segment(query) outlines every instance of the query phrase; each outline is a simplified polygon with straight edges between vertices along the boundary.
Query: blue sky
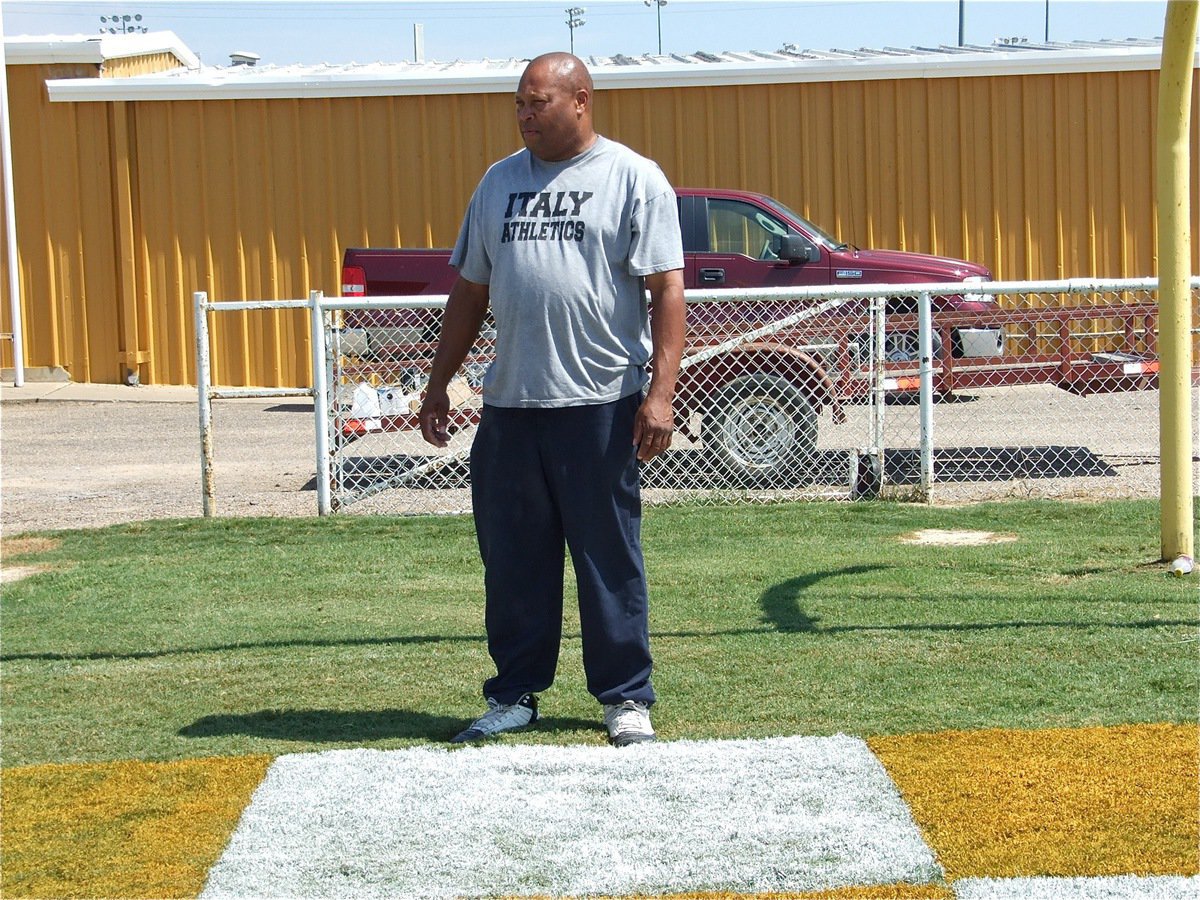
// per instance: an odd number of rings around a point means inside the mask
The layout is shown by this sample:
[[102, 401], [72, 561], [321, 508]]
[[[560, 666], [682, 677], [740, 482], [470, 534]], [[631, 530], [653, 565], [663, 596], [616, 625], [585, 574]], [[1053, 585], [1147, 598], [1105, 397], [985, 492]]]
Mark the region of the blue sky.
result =
[[206, 64], [225, 65], [232, 50], [252, 51], [271, 64], [395, 61], [413, 59], [413, 24], [423, 25], [425, 59], [439, 60], [528, 57], [550, 50], [569, 48], [568, 6], [583, 6], [585, 23], [574, 30], [574, 49], [580, 56], [656, 53], [660, 14], [663, 52], [777, 50], [787, 42], [806, 49], [908, 47], [957, 43], [961, 7], [966, 43], [987, 44], [1004, 37], [1042, 41], [1048, 20], [1051, 41], [1161, 36], [1166, 4], [1163, 0], [963, 0], [825, 0], [816, 3], [781, 0], [670, 0], [661, 7], [648, 6], [641, 0], [490, 0], [303, 2], [292, 0], [106, 0], [4, 0], [0, 5], [5, 35], [98, 33], [101, 16], [141, 14], [144, 27], [174, 31]]

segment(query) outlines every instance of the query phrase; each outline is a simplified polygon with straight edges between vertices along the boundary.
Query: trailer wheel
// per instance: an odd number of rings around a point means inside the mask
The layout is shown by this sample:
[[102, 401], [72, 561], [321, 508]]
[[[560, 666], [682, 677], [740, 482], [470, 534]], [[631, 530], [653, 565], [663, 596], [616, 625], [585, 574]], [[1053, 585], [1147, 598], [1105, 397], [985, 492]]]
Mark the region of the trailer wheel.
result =
[[[885, 342], [884, 359], [888, 362], [910, 362], [919, 361], [919, 331], [896, 331], [886, 333]], [[869, 348], [871, 344], [870, 334], [864, 333], [851, 338], [850, 347], [861, 366], [869, 363]], [[940, 336], [936, 331], [932, 337], [932, 350], [934, 359], [941, 359], [943, 355], [943, 348]]]
[[814, 456], [817, 434], [817, 414], [808, 398], [786, 379], [775, 375], [757, 374], [735, 379], [718, 390], [702, 424], [702, 436], [705, 447], [720, 470], [742, 484], [757, 485], [771, 484], [805, 466]]

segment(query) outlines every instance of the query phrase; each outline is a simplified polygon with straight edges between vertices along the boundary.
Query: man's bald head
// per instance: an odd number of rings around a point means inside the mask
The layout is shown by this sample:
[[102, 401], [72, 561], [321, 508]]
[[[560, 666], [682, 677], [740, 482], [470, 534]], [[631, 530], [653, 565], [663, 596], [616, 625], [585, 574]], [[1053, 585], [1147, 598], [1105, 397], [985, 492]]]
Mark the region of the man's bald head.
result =
[[545, 161], [561, 161], [574, 157], [592, 146], [596, 138], [592, 121], [592, 104], [593, 84], [591, 76], [582, 60], [568, 53], [557, 52], [542, 55], [529, 62], [521, 77], [516, 94], [516, 113], [522, 138], [532, 154]]
[[525, 70], [525, 74], [536, 68], [544, 72], [566, 90], [572, 93], [583, 90], [587, 92], [590, 98], [594, 91], [593, 80], [586, 66], [581, 59], [569, 53], [563, 52], [551, 52], [537, 57], [530, 61]]

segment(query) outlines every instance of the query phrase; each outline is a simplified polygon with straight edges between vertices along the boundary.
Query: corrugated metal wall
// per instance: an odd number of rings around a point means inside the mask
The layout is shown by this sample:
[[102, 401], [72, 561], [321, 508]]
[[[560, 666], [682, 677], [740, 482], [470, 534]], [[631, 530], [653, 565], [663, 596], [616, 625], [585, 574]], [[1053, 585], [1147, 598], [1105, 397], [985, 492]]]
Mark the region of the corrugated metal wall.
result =
[[1155, 273], [1153, 149], [1158, 73], [1131, 72], [754, 86], [669, 91], [652, 98], [639, 91], [602, 96], [599, 115], [607, 129], [660, 161], [675, 183], [742, 187], [770, 193], [852, 243], [969, 258], [986, 264], [1003, 279], [1147, 275]]
[[[98, 67], [92, 63], [9, 66], [9, 98], [13, 121], [14, 196], [18, 231], [26, 363], [34, 367], [65, 367], [77, 381], [116, 382], [120, 380], [121, 327], [114, 234], [113, 171], [110, 143], [110, 110], [107, 104], [49, 104], [44, 81], [54, 78], [98, 77]], [[8, 294], [7, 257], [4, 253], [3, 332], [11, 331]], [[3, 342], [3, 365], [12, 366], [12, 346]]]
[[101, 77], [117, 78], [156, 73], [180, 67], [184, 65], [174, 53], [167, 51], [156, 53], [151, 53], [135, 56], [106, 60], [101, 69]]
[[[26, 70], [9, 76], [23, 98], [14, 120], [42, 122], [31, 133], [14, 134], [29, 366], [62, 365], [79, 381], [117, 381], [136, 366], [144, 383], [193, 383], [192, 291], [203, 290], [220, 300], [305, 297], [310, 289], [338, 291], [341, 250], [349, 246], [445, 246], [453, 242], [466, 201], [488, 163], [519, 147], [509, 94], [443, 96], [52, 104], [31, 99]], [[596, 104], [598, 130], [658, 160], [674, 184], [754, 189], [773, 195], [852, 243], [964, 257], [988, 264], [1001, 279], [1152, 275], [1156, 272], [1153, 161], [1157, 72], [1127, 72], [600, 91]], [[214, 327], [214, 379], [223, 385], [308, 385], [307, 322], [295, 312], [219, 314]], [[1194, 128], [1193, 160], [1200, 160]]]

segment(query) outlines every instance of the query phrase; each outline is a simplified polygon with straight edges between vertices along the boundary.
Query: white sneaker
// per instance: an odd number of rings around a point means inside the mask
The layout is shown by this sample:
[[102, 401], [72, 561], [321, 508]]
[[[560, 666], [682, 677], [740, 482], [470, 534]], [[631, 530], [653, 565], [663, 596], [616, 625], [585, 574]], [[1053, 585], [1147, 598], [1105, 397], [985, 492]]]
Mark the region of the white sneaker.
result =
[[501, 704], [491, 698], [487, 698], [489, 710], [477, 719], [467, 728], [452, 739], [451, 743], [461, 743], [479, 740], [507, 731], [523, 728], [538, 720], [537, 699], [533, 694], [525, 694], [512, 704]]
[[651, 725], [648, 705], [638, 701], [628, 700], [618, 705], [604, 705], [604, 722], [608, 730], [610, 743], [618, 747], [636, 743], [656, 741], [656, 736]]

